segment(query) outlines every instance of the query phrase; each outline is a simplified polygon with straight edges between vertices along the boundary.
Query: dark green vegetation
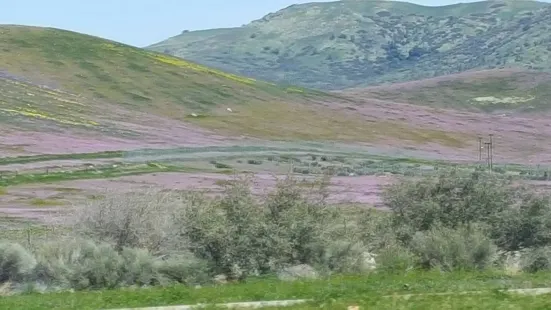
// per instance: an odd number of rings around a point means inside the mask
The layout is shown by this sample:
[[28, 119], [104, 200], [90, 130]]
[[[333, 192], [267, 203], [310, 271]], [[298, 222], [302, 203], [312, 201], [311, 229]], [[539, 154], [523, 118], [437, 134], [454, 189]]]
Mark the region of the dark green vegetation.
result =
[[403, 2], [385, 1], [335, 1], [335, 2], [294, 5], [238, 28], [186, 32], [148, 47], [153, 50], [179, 56], [225, 70], [263, 79], [323, 89], [341, 89], [356, 86], [419, 79], [476, 69], [482, 69], [515, 66], [532, 69], [547, 70], [551, 69], [549, 58], [551, 54], [551, 5], [534, 1], [486, 1], [437, 7], [426, 7]]

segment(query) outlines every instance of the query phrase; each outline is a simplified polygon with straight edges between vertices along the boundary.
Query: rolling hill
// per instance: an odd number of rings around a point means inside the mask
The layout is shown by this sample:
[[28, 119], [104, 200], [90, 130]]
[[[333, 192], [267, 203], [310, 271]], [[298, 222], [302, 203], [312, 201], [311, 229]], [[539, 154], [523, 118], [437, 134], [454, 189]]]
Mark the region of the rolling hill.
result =
[[349, 89], [339, 92], [359, 101], [367, 98], [384, 100], [391, 102], [399, 102], [422, 106], [477, 112], [481, 113], [528, 115], [548, 112], [551, 107], [551, 73], [516, 69], [496, 69], [492, 70], [470, 71], [427, 79], [380, 86], [363, 87]]
[[551, 4], [532, 1], [486, 1], [437, 7], [426, 7], [404, 2], [384, 1], [347, 1], [293, 5], [237, 28], [184, 32], [167, 40], [151, 45], [147, 49], [171, 54], [231, 72], [261, 79], [323, 89], [339, 89], [393, 82], [401, 82], [473, 70], [516, 67], [545, 71], [551, 70]]
[[349, 109], [352, 100], [338, 94], [332, 94], [295, 87], [280, 86], [219, 71], [178, 58], [82, 34], [56, 29], [19, 26], [0, 26], [0, 128], [3, 133], [0, 137], [1, 154], [82, 152], [192, 145], [212, 145], [234, 143], [239, 140], [284, 140], [339, 141], [356, 143], [434, 145], [456, 148], [464, 144], [466, 133], [445, 131], [420, 124], [385, 117], [369, 120]]
[[[278, 85], [231, 74], [168, 55], [137, 48], [91, 36], [58, 29], [0, 25], [0, 156], [73, 153], [198, 146], [271, 144], [275, 141], [341, 143], [348, 145], [368, 145], [373, 151], [406, 156], [427, 156], [451, 159], [474, 159], [477, 134], [495, 133], [500, 148], [495, 160], [521, 161], [534, 160], [543, 162], [551, 151], [551, 127], [548, 123], [548, 75], [534, 71], [490, 70], [393, 85], [353, 89], [341, 92], [322, 92], [299, 87]], [[480, 112], [500, 112], [493, 108], [483, 110], [483, 105], [475, 106], [467, 100], [480, 97], [511, 98], [520, 104], [509, 106], [490, 105], [507, 111], [507, 115]], [[530, 96], [535, 96], [534, 100], [525, 101]]]

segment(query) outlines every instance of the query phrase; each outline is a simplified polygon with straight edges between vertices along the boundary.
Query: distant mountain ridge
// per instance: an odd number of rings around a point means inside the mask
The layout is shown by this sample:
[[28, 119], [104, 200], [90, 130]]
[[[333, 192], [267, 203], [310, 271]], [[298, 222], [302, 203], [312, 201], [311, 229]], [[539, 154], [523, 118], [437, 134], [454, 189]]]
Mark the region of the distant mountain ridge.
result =
[[519, 67], [551, 72], [551, 4], [533, 1], [485, 1], [436, 7], [427, 7], [405, 2], [383, 1], [345, 0], [341, 1], [293, 5], [238, 28], [218, 29], [186, 32], [148, 47], [148, 49], [167, 53], [231, 72], [271, 81], [324, 89], [339, 89], [390, 82], [400, 82], [461, 72], [473, 69], [487, 69], [507, 67]]

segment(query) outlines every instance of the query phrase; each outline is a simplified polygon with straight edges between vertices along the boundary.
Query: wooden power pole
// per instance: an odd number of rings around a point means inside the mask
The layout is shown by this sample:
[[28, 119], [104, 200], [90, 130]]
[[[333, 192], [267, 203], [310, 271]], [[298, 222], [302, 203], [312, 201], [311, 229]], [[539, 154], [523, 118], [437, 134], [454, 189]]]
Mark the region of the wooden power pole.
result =
[[494, 151], [493, 140], [493, 134], [489, 134], [490, 140], [490, 151], [489, 149], [490, 155], [490, 171], [494, 170], [493, 169], [493, 155]]

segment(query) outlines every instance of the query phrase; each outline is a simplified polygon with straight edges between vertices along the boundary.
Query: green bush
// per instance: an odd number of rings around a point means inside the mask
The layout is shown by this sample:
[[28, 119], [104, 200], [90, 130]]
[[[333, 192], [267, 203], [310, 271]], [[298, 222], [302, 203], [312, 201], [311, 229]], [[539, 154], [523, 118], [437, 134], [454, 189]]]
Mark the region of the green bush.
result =
[[38, 263], [34, 271], [35, 280], [53, 287], [71, 288], [76, 290], [91, 289], [100, 289], [133, 286], [146, 286], [162, 284], [180, 283], [189, 284], [204, 283], [208, 281], [208, 274], [203, 262], [190, 255], [170, 255], [166, 258], [156, 257], [145, 249], [138, 249], [124, 248], [118, 252], [112, 245], [105, 243], [96, 243], [90, 240], [76, 239], [61, 239], [54, 242], [50, 242], [43, 245], [36, 251], [36, 255]]
[[[174, 255], [189, 253], [201, 261], [206, 261], [209, 275], [222, 274], [235, 279], [242, 279], [251, 275], [268, 274], [290, 265], [307, 264], [329, 270], [344, 270], [361, 269], [360, 256], [367, 251], [358, 246], [361, 242], [357, 239], [351, 239], [340, 225], [344, 219], [336, 209], [325, 204], [327, 179], [308, 189], [299, 185], [297, 181], [289, 177], [278, 182], [275, 190], [264, 197], [253, 197], [249, 179], [239, 179], [224, 184], [224, 195], [214, 199], [198, 194], [177, 194], [154, 190], [126, 195], [107, 195], [106, 199], [94, 202], [76, 212], [73, 224], [74, 232], [87, 239], [112, 245], [119, 255], [125, 255], [125, 248], [144, 248], [154, 255]], [[124, 276], [131, 277], [130, 282], [148, 282], [125, 270]], [[135, 253], [133, 266], [141, 266], [143, 254]], [[182, 282], [182, 276], [172, 272], [168, 279]], [[165, 265], [166, 270], [175, 270], [169, 265]], [[342, 247], [347, 243], [355, 245]]]
[[368, 247], [360, 241], [344, 241], [344, 240], [327, 244], [324, 248], [323, 253], [316, 265], [319, 270], [331, 272], [350, 274], [364, 273], [376, 268], [376, 263], [372, 254], [368, 251]]
[[253, 159], [249, 159], [248, 161], [247, 159], [247, 163], [253, 165], [261, 165], [263, 162], [261, 160]]
[[414, 231], [428, 231], [434, 225], [438, 223], [451, 228], [470, 223], [479, 222], [493, 223], [501, 212], [515, 203], [515, 192], [507, 181], [488, 174], [473, 173], [466, 177], [453, 172], [440, 172], [437, 178], [427, 177], [420, 180], [404, 180], [388, 188], [383, 194], [384, 203], [392, 209], [396, 226], [405, 225], [411, 226]]
[[492, 267], [498, 258], [497, 252], [497, 248], [490, 238], [486, 236], [483, 230], [476, 226], [461, 226], [454, 229], [445, 227], [434, 226], [430, 231], [418, 232], [414, 235], [410, 245], [411, 251], [418, 256], [420, 267], [428, 269], [431, 268], [437, 268], [445, 271], [464, 270], [482, 270]]
[[[142, 192], [125, 194], [111, 193], [106, 195], [104, 199], [91, 201], [83, 206], [76, 209], [72, 223], [74, 232], [83, 237], [102, 242], [106, 242], [115, 246], [119, 252], [124, 248], [144, 248], [153, 253], [161, 253], [178, 251], [186, 248], [185, 240], [180, 237], [182, 225], [177, 219], [179, 212], [185, 212], [181, 195], [171, 192], [167, 192], [154, 189], [149, 189]], [[186, 201], [192, 201], [189, 197]]]
[[429, 230], [436, 225], [453, 228], [463, 225], [477, 223], [485, 226], [486, 234], [493, 239], [496, 245], [504, 251], [515, 251], [525, 248], [538, 247], [551, 245], [551, 196], [538, 194], [525, 188], [513, 187], [510, 180], [501, 176], [474, 172], [467, 177], [452, 171], [439, 172], [439, 177], [426, 177], [420, 180], [406, 180], [395, 184], [384, 192], [384, 202], [392, 209], [393, 226], [399, 240], [408, 243], [415, 232]]
[[190, 240], [190, 249], [197, 256], [210, 262], [210, 266], [214, 273], [225, 274], [232, 278], [244, 278], [249, 275], [254, 275], [272, 273], [285, 266], [302, 264], [321, 265], [330, 269], [336, 266], [332, 262], [348, 255], [357, 255], [357, 248], [349, 248], [345, 255], [341, 250], [328, 249], [340, 240], [335, 235], [339, 216], [336, 210], [326, 205], [323, 186], [316, 188], [317, 192], [308, 193], [290, 178], [278, 182], [275, 190], [259, 201], [253, 199], [248, 182], [235, 182], [227, 186], [224, 197], [207, 205], [197, 206], [188, 210], [184, 222], [187, 228], [185, 236]]
[[416, 268], [436, 268], [444, 271], [488, 269], [498, 264], [497, 246], [508, 252], [530, 247], [522, 265], [524, 270], [531, 272], [549, 268], [551, 239], [551, 201], [549, 197], [526, 192], [521, 195], [507, 181], [491, 175], [475, 173], [464, 177], [456, 173], [441, 172], [439, 176], [400, 182], [386, 190], [384, 198], [392, 212], [357, 209], [343, 210], [327, 204], [329, 174], [307, 189], [291, 176], [278, 181], [275, 189], [262, 197], [252, 195], [249, 179], [237, 179], [221, 184], [225, 190], [220, 197], [210, 198], [199, 193], [180, 193], [152, 190], [124, 195], [114, 193], [76, 210], [72, 225], [76, 239], [62, 239], [40, 245], [32, 255], [19, 246], [0, 244], [0, 281], [28, 282], [30, 278], [51, 287], [90, 289], [182, 283], [189, 285], [210, 282], [214, 276], [222, 274], [231, 279], [242, 279], [257, 275], [272, 275], [295, 266], [309, 266], [322, 273], [363, 273], [374, 269], [389, 272], [403, 272]]
[[220, 169], [230, 169], [233, 167], [229, 165], [224, 163], [217, 162], [215, 163], [214, 164], [215, 168]]
[[78, 239], [72, 240], [63, 239], [58, 241], [45, 244], [37, 251], [37, 256], [38, 264], [35, 272], [38, 280], [45, 283], [58, 286], [72, 288], [79, 290], [86, 289], [91, 289], [114, 288], [120, 286], [123, 275], [124, 260], [114, 248], [107, 244], [97, 244], [91, 241]]
[[495, 240], [497, 245], [501, 248], [508, 251], [516, 251], [525, 248], [538, 247], [551, 245], [551, 198], [547, 196], [538, 195], [527, 192], [522, 198], [520, 203], [505, 210], [493, 223], [490, 234]]
[[225, 196], [220, 200], [200, 205], [191, 205], [186, 214], [179, 220], [186, 225], [185, 237], [189, 239], [191, 251], [199, 257], [208, 261], [212, 270], [216, 273], [228, 274], [233, 272], [235, 277], [243, 277], [243, 270], [254, 273], [263, 267], [255, 252], [261, 250], [257, 241], [263, 238], [263, 232], [262, 210], [258, 210], [253, 201], [248, 187], [241, 182], [233, 182], [225, 186]]
[[522, 253], [521, 260], [520, 264], [523, 271], [531, 273], [541, 271], [547, 271], [551, 270], [551, 249], [550, 245], [545, 247], [528, 249]]
[[36, 261], [31, 253], [30, 253], [24, 248], [18, 244], [1, 242], [0, 245], [0, 284], [9, 281], [23, 281], [31, 275], [36, 263]]
[[159, 281], [163, 284], [167, 284], [178, 283], [191, 285], [207, 283], [211, 281], [207, 262], [199, 259], [190, 253], [180, 253], [182, 254], [172, 255], [161, 260], [156, 260], [155, 269], [160, 275]]
[[416, 268], [417, 259], [415, 255], [407, 248], [403, 246], [396, 242], [388, 243], [382, 248], [381, 248], [377, 254], [376, 263], [377, 261], [377, 270], [392, 273], [402, 273], [410, 270]]

